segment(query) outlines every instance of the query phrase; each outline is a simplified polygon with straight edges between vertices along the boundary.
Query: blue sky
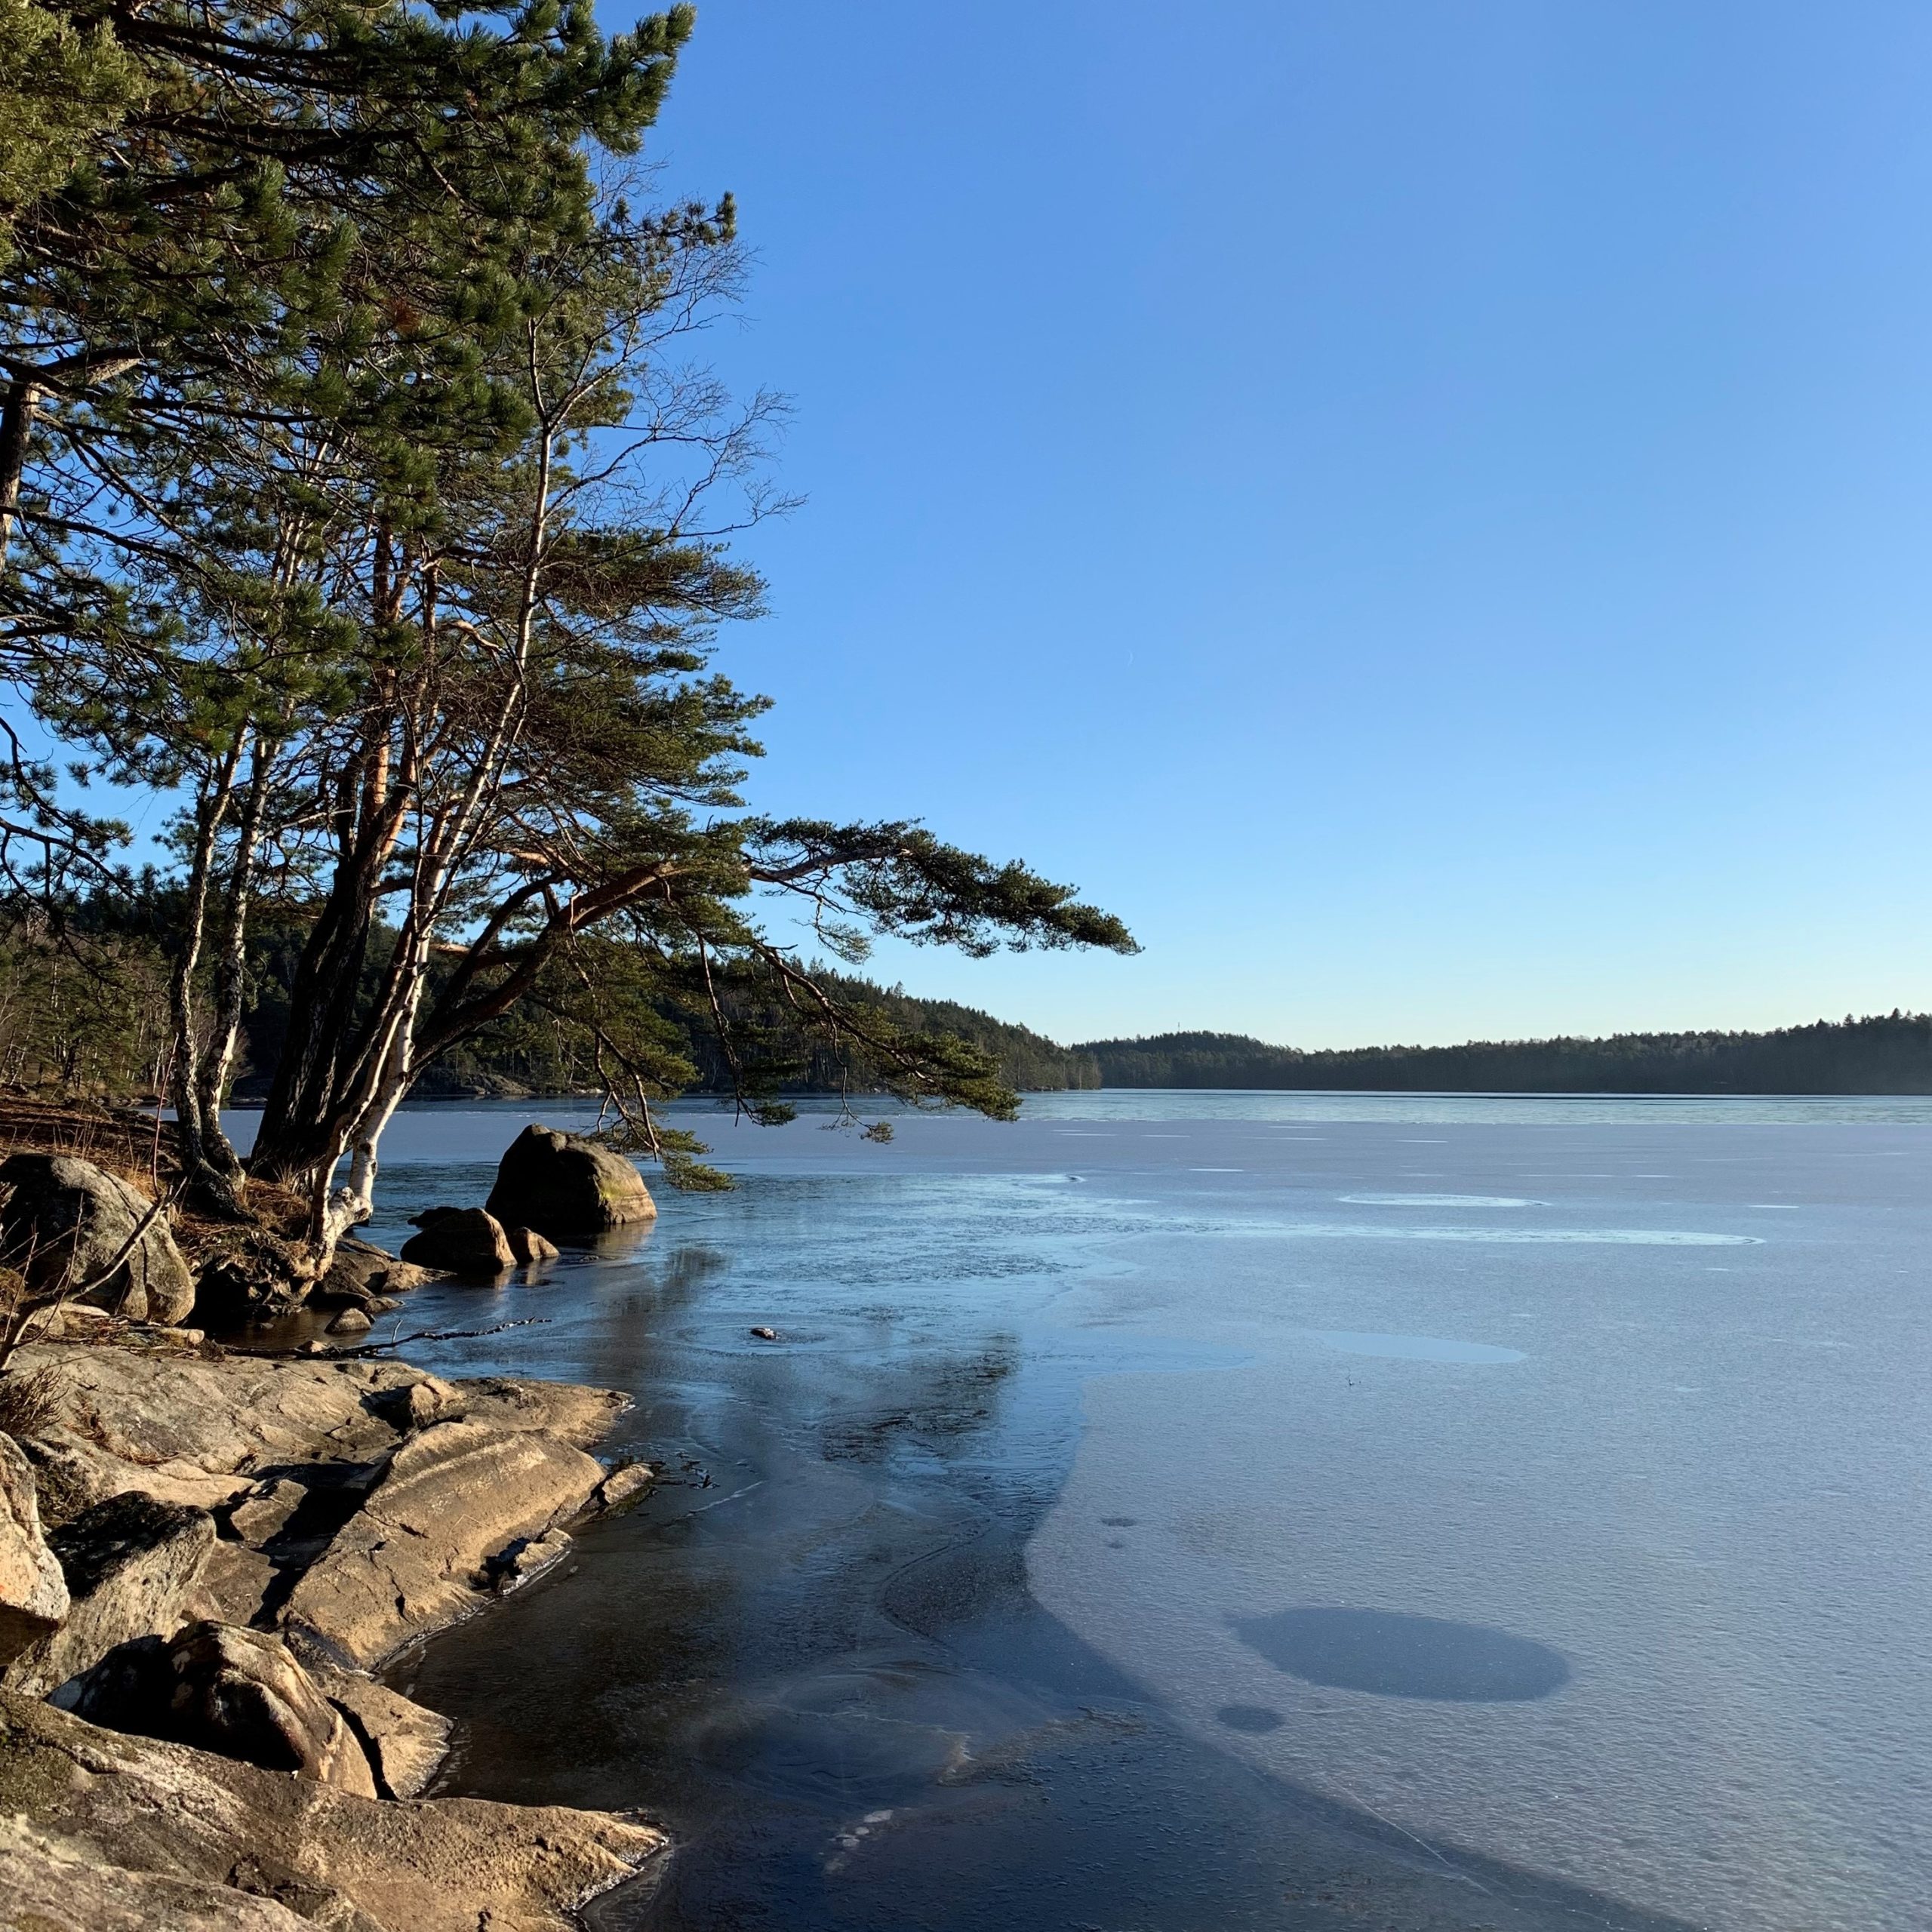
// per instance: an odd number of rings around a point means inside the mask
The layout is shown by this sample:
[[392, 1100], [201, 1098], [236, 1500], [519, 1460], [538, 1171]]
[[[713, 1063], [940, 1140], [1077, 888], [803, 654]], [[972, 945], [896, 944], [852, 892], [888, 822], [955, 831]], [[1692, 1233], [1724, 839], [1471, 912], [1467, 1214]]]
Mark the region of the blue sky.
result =
[[1932, 1002], [1926, 851], [1932, 483], [1932, 9], [1920, 6], [1258, 0], [986, 6], [707, 0], [655, 146], [676, 190], [735, 190], [755, 266], [743, 324], [713, 343], [723, 371], [793, 398], [780, 478], [810, 500], [747, 546], [773, 581], [772, 617], [725, 640], [726, 667], [776, 699], [759, 802], [828, 815], [918, 814], [946, 836], [1070, 880], [1130, 921], [1146, 948], [1134, 961], [1054, 955], [983, 964], [894, 948], [878, 970], [1069, 1038], [1208, 1026], [1309, 1045], [1796, 1020]]

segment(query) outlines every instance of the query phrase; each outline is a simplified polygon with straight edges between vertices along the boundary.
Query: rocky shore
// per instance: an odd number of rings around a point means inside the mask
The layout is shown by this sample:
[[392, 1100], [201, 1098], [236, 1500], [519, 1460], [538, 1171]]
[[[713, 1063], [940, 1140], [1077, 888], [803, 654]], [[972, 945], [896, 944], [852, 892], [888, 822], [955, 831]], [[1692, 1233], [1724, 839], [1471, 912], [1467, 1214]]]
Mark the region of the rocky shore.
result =
[[[405, 1364], [340, 1352], [273, 1360], [221, 1348], [196, 1328], [131, 1317], [109, 1288], [104, 1306], [56, 1298], [43, 1308], [0, 1377], [0, 1927], [49, 1932], [134, 1928], [328, 1927], [350, 1932], [543, 1932], [571, 1925], [579, 1904], [645, 1867], [664, 1842], [648, 1823], [604, 1814], [423, 1797], [448, 1749], [450, 1726], [371, 1674], [398, 1651], [480, 1610], [564, 1557], [574, 1522], [635, 1498], [651, 1481], [648, 1466], [607, 1467], [589, 1453], [626, 1399], [611, 1391], [506, 1377], [448, 1382]], [[180, 1324], [190, 1307], [168, 1254], [148, 1254], [133, 1285]], [[0, 1162], [0, 1190], [19, 1159], [35, 1160], [41, 1235], [53, 1225], [43, 1155]], [[366, 1250], [358, 1266], [365, 1281], [408, 1265]], [[70, 1255], [89, 1241], [85, 1208], [68, 1214]], [[232, 1239], [202, 1269], [230, 1264]], [[20, 1194], [0, 1198], [0, 1232]]]

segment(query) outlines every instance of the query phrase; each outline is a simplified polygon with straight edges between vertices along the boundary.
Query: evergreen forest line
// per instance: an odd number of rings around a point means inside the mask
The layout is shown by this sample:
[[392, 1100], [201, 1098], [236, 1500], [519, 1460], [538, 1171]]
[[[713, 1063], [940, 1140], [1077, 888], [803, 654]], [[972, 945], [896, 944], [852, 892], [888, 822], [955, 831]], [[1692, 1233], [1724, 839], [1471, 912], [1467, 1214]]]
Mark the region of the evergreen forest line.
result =
[[[958, 1001], [928, 998], [819, 964], [812, 971], [832, 998], [882, 1036], [966, 1048], [992, 1066], [1001, 1086], [1017, 1092], [1130, 1089], [1702, 1094], [1932, 1094], [1932, 1015], [1896, 1013], [1759, 1032], [1710, 1030], [1303, 1051], [1237, 1035], [1199, 1031], [1066, 1045]], [[17, 1093], [147, 1102], [168, 1088], [172, 896], [165, 891], [73, 906], [58, 928], [30, 919], [0, 918], [0, 1084]], [[774, 1096], [893, 1093], [896, 1068], [871, 1058], [859, 1032], [828, 1036], [749, 977], [724, 975], [714, 987], [728, 1027], [721, 1032], [708, 1003], [675, 1000], [647, 974], [631, 979], [632, 1026], [649, 1025], [672, 1091], [729, 1095], [749, 1081]], [[601, 1093], [593, 1038], [534, 1000], [521, 1002], [420, 1069], [414, 1092], [418, 1099], [544, 1097]], [[242, 1105], [258, 1105], [270, 1090], [286, 1041], [306, 931], [297, 916], [260, 912], [251, 937], [232, 1096]], [[365, 970], [371, 999], [385, 943], [376, 943]], [[606, 964], [606, 985], [624, 983], [620, 962]]]
[[1104, 1088], [1525, 1093], [1932, 1094], [1932, 1015], [1894, 1013], [1759, 1032], [1703, 1030], [1524, 1041], [1475, 1041], [1448, 1047], [1391, 1046], [1303, 1051], [1229, 1033], [1190, 1032], [1088, 1042], [1072, 1051], [1095, 1062]]

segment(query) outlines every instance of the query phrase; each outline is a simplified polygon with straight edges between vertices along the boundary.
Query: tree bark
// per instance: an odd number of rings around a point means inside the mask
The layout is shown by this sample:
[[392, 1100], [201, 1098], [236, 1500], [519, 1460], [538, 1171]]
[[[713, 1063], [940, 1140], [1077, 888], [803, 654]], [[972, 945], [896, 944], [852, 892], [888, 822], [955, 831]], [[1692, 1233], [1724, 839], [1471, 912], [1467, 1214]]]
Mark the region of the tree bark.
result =
[[[238, 1214], [242, 1209], [232, 1177], [223, 1173], [208, 1157], [209, 1132], [203, 1093], [195, 1075], [204, 1047], [198, 1039], [195, 984], [205, 942], [210, 878], [220, 829], [231, 803], [242, 744], [239, 738], [205, 782], [196, 807], [195, 838], [186, 893], [183, 927], [170, 982], [170, 1014], [174, 1040], [171, 1082], [184, 1175], [191, 1189], [222, 1213]], [[221, 1138], [217, 1118], [213, 1132]]]
[[223, 911], [220, 953], [216, 961], [210, 1031], [195, 1062], [195, 1085], [204, 1160], [238, 1203], [245, 1172], [220, 1118], [238, 1041], [246, 989], [246, 942], [254, 860], [266, 806], [275, 752], [257, 730], [254, 738], [250, 784], [243, 804]]
[[28, 448], [42, 391], [38, 384], [22, 374], [8, 384], [3, 403], [0, 403], [0, 562], [3, 562], [10, 545]]

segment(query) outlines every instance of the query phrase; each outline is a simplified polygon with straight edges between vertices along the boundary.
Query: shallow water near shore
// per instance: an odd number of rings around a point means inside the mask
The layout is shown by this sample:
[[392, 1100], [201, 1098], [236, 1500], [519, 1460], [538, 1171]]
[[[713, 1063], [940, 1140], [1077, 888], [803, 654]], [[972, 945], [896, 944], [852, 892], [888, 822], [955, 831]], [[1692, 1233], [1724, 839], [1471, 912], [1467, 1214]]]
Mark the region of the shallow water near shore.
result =
[[[1932, 1764], [1925, 1444], [1932, 1106], [1924, 1102], [1111, 1094], [1034, 1099], [1019, 1124], [902, 1115], [885, 1148], [809, 1115], [780, 1131], [701, 1118], [738, 1191], [662, 1202], [651, 1232], [502, 1289], [425, 1289], [377, 1331], [537, 1324], [405, 1351], [438, 1373], [518, 1372], [617, 1386], [636, 1398], [608, 1447], [666, 1462], [655, 1492], [581, 1537], [569, 1564], [398, 1666], [396, 1679], [463, 1727], [441, 1791], [644, 1810], [672, 1826], [681, 1847], [663, 1874], [593, 1909], [602, 1927], [1057, 1928], [1705, 1927], [1798, 1932], [1921, 1922], [1932, 1876], [1924, 1823]], [[481, 1200], [501, 1149], [527, 1118], [575, 1124], [566, 1106], [411, 1111], [392, 1131], [375, 1237], [392, 1244], [417, 1207]]]

